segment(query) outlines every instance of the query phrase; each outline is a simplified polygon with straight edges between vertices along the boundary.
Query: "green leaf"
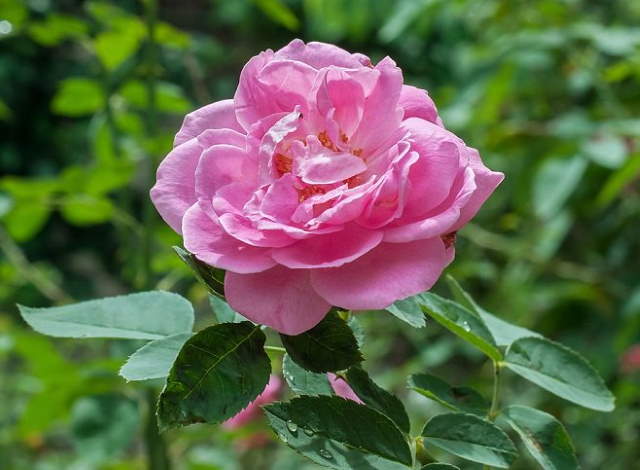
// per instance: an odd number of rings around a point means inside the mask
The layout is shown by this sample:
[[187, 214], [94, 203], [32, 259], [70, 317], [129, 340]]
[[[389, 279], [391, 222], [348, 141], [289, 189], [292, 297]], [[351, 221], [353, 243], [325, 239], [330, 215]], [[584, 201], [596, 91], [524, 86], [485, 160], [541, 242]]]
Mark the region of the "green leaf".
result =
[[52, 13], [46, 16], [43, 20], [31, 22], [28, 27], [28, 32], [32, 39], [43, 46], [54, 46], [66, 39], [84, 37], [88, 31], [88, 24], [81, 20], [72, 16]]
[[51, 208], [46, 200], [17, 200], [14, 204], [10, 211], [3, 217], [3, 222], [12, 238], [19, 242], [23, 242], [29, 240], [41, 230], [48, 220], [51, 213]]
[[263, 391], [268, 381], [271, 370], [270, 360], [263, 349], [266, 337], [259, 327], [248, 322], [221, 324], [209, 327], [199, 332], [186, 342], [180, 351], [167, 379], [158, 404], [158, 418], [161, 429], [178, 425], [186, 425], [200, 422], [219, 423], [233, 416], [243, 409]]
[[113, 214], [114, 210], [114, 206], [108, 198], [102, 197], [97, 197], [81, 193], [72, 195], [65, 197], [62, 201], [61, 212], [65, 219], [74, 225], [83, 226], [102, 223], [109, 221]]
[[105, 31], [97, 35], [94, 42], [94, 47], [98, 58], [105, 68], [110, 71], [115, 69], [127, 60], [138, 50], [145, 35], [145, 28], [142, 22], [138, 19], [134, 17], [123, 17], [111, 21], [110, 25], [114, 27], [112, 31]]
[[346, 371], [346, 381], [358, 397], [368, 406], [380, 412], [389, 418], [398, 426], [400, 430], [408, 434], [410, 430], [410, 422], [406, 411], [402, 403], [398, 398], [377, 385], [361, 367], [352, 367]]
[[636, 153], [629, 157], [624, 165], [613, 173], [609, 177], [604, 185], [601, 189], [596, 199], [596, 204], [598, 208], [602, 208], [606, 206], [611, 202], [623, 191], [626, 186], [631, 184], [640, 174], [640, 154]]
[[328, 467], [341, 470], [362, 469], [399, 470], [412, 466], [412, 454], [405, 437], [391, 421], [377, 411], [352, 401], [333, 396], [308, 397], [293, 398], [290, 403], [275, 403], [263, 407], [271, 426], [283, 442], [316, 463]]
[[563, 425], [556, 418], [549, 414], [529, 407], [513, 405], [502, 411], [500, 416], [506, 420], [509, 424], [519, 435], [529, 452], [544, 470], [578, 470], [579, 466], [570, 437]]
[[490, 405], [486, 399], [475, 390], [469, 387], [453, 387], [438, 377], [428, 374], [414, 374], [409, 377], [408, 383], [408, 387], [418, 393], [437, 402], [450, 409], [456, 411], [462, 411], [482, 416], [486, 415]]
[[280, 24], [290, 30], [297, 30], [299, 27], [299, 21], [298, 19], [289, 7], [279, 0], [253, 0], [265, 14], [275, 22]]
[[73, 406], [71, 414], [71, 429], [76, 450], [81, 452], [83, 458], [94, 463], [102, 462], [116, 457], [128, 448], [136, 435], [140, 415], [137, 403], [133, 400], [124, 396], [115, 394], [106, 394], [79, 398]]
[[523, 337], [542, 337], [537, 333], [525, 328], [514, 325], [505, 321], [481, 308], [470, 295], [461, 286], [453, 276], [447, 274], [446, 280], [455, 299], [458, 302], [468, 309], [480, 316], [491, 333], [495, 341], [498, 346], [507, 346], [516, 340]]
[[232, 309], [231, 308], [226, 301], [214, 295], [209, 295], [209, 302], [219, 324], [220, 323], [240, 323], [248, 320], [243, 316]]
[[295, 363], [288, 354], [284, 354], [283, 361], [282, 372], [287, 383], [294, 393], [301, 395], [333, 395], [333, 390], [326, 374], [315, 373], [304, 369]]
[[304, 368], [313, 372], [324, 372], [344, 370], [353, 365], [362, 361], [362, 356], [359, 350], [357, 341], [351, 329], [343, 319], [335, 312], [331, 310], [321, 322], [311, 329], [299, 335], [293, 336], [280, 334], [283, 345], [293, 360]]
[[579, 155], [573, 157], [561, 159], [555, 158], [545, 160], [535, 176], [533, 188], [533, 205], [536, 215], [543, 219], [549, 219], [558, 213], [562, 208], [569, 197], [577, 187], [589, 161]]
[[488, 356], [495, 361], [499, 361], [503, 358], [500, 351], [497, 347], [493, 337], [481, 318], [465, 308], [461, 305], [431, 293], [426, 293], [415, 297], [425, 312], [435, 319], [436, 321], [466, 341], [474, 345]]
[[431, 463], [422, 467], [421, 470], [460, 470], [459, 467], [450, 464], [444, 463]]
[[613, 411], [615, 398], [607, 388], [602, 379], [589, 363], [576, 352], [563, 345], [544, 338], [534, 338], [522, 338], [516, 341], [509, 347], [505, 359], [505, 365], [514, 372], [535, 384], [562, 398], [587, 408], [602, 411]]
[[390, 313], [414, 327], [419, 328], [426, 326], [425, 316], [416, 298], [417, 297], [410, 297], [405, 299], [397, 301], [386, 309]]
[[51, 103], [51, 108], [54, 113], [66, 116], [75, 117], [82, 116], [96, 112], [104, 107], [106, 100], [104, 93], [100, 85], [97, 81], [87, 78], [73, 77], [62, 81]]
[[507, 435], [495, 425], [472, 414], [450, 413], [435, 416], [427, 422], [422, 432], [425, 445], [431, 445], [462, 458], [472, 461], [501, 468], [508, 468], [518, 456], [517, 449]]
[[224, 298], [224, 271], [220, 269], [212, 267], [199, 260], [191, 253], [178, 246], [173, 246], [174, 250], [183, 262], [189, 266], [195, 274], [197, 279], [206, 286], [211, 294]]
[[191, 333], [180, 333], [165, 338], [153, 340], [134, 352], [120, 370], [120, 375], [128, 381], [138, 381], [167, 377], [172, 365], [176, 359], [180, 350], [184, 344], [192, 335]]
[[191, 43], [190, 35], [165, 22], [158, 22], [155, 29], [155, 38], [161, 45], [177, 49], [186, 49]]
[[[171, 83], [165, 82], [158, 82], [156, 85], [156, 106], [159, 111], [170, 113], [185, 113], [193, 107], [184, 94], [181, 88]], [[138, 108], [145, 109], [149, 106], [149, 91], [146, 84], [138, 80], [129, 80], [120, 90], [120, 94], [127, 100], [130, 105]]]
[[34, 308], [18, 305], [22, 317], [36, 332], [57, 337], [89, 337], [143, 339], [159, 339], [179, 333], [188, 333], [192, 330], [194, 319], [193, 309], [189, 301], [176, 294], [162, 291], [150, 291], [121, 296], [110, 297], [57, 307], [43, 308]]

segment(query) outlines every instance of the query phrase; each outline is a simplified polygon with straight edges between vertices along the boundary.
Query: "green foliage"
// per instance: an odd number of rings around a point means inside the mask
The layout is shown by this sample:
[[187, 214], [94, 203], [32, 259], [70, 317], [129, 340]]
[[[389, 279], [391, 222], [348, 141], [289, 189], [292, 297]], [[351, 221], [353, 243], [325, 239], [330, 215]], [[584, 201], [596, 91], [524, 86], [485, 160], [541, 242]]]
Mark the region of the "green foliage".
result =
[[199, 281], [205, 285], [211, 294], [219, 297], [224, 298], [224, 271], [210, 266], [200, 261], [191, 253], [177, 246], [172, 247], [181, 260], [191, 268]]
[[158, 420], [161, 428], [202, 422], [219, 423], [233, 416], [246, 406], [262, 392], [268, 382], [271, 369], [269, 359], [263, 349], [265, 337], [258, 327], [248, 322], [241, 323], [225, 323], [209, 327], [197, 333], [185, 343], [171, 369], [158, 404]]
[[563, 425], [551, 415], [538, 410], [522, 406], [513, 405], [506, 408], [501, 415], [518, 434], [529, 452], [544, 470], [571, 470], [579, 468], [572, 442]]
[[71, 429], [75, 446], [82, 451], [83, 458], [90, 463], [96, 464], [107, 461], [126, 450], [131, 444], [139, 426], [139, 414], [137, 402], [127, 397], [115, 394], [103, 394], [84, 397], [74, 403], [71, 413]]
[[192, 335], [191, 333], [179, 333], [167, 337], [151, 341], [133, 353], [119, 371], [119, 374], [128, 381], [134, 381], [154, 379], [167, 377], [171, 368], [177, 357], [179, 352], [184, 344]]
[[35, 331], [51, 336], [77, 338], [101, 338], [158, 339], [177, 334], [191, 332], [194, 319], [192, 306], [187, 300], [178, 295], [161, 291], [151, 291], [82, 302], [59, 307], [35, 308], [18, 306], [22, 317]]
[[52, 111], [63, 116], [76, 117], [83, 116], [94, 113], [104, 107], [106, 99], [103, 90], [97, 81], [89, 78], [74, 77], [63, 80], [60, 84], [51, 104]]
[[376, 384], [362, 368], [356, 366], [348, 369], [345, 375], [348, 384], [358, 397], [368, 406], [380, 412], [392, 420], [398, 427], [402, 431], [408, 434], [410, 430], [410, 422], [406, 411], [402, 403], [399, 399]]
[[390, 313], [414, 327], [420, 328], [426, 326], [425, 316], [416, 297], [409, 297], [405, 299], [397, 301], [386, 309]]
[[301, 395], [333, 395], [333, 390], [326, 374], [317, 373], [306, 370], [294, 362], [287, 353], [283, 358], [282, 371], [285, 379], [288, 385], [294, 393]]
[[458, 336], [474, 345], [492, 359], [498, 361], [502, 359], [502, 354], [498, 348], [492, 335], [480, 317], [456, 303], [440, 297], [434, 294], [426, 293], [419, 296], [417, 301], [425, 312], [446, 328]]
[[424, 396], [431, 399], [452, 410], [465, 412], [483, 416], [486, 414], [489, 408], [489, 404], [485, 398], [480, 395], [477, 391], [469, 387], [453, 387], [438, 377], [428, 374], [415, 374], [409, 377], [408, 383], [408, 387]]
[[444, 463], [433, 463], [425, 465], [420, 469], [422, 470], [460, 470], [459, 468], [453, 465], [448, 464]]
[[472, 414], [450, 413], [435, 416], [429, 420], [422, 431], [422, 435], [426, 446], [434, 446], [467, 460], [501, 468], [508, 468], [517, 458], [517, 449], [506, 434], [499, 427]]
[[535, 384], [565, 399], [591, 409], [602, 411], [613, 411], [615, 399], [593, 367], [581, 356], [567, 347], [543, 338], [522, 338], [512, 343], [508, 350], [505, 359], [505, 366]]
[[363, 359], [353, 332], [347, 324], [335, 311], [328, 313], [324, 319], [313, 328], [299, 335], [293, 336], [280, 334], [281, 340], [291, 359], [306, 369], [313, 372], [324, 372], [344, 370], [355, 364], [359, 363]]
[[226, 301], [217, 296], [213, 295], [208, 295], [209, 302], [212, 309], [219, 324], [220, 323], [240, 323], [248, 320], [240, 314], [236, 312], [228, 305]]
[[393, 423], [383, 415], [367, 407], [339, 397], [305, 397], [294, 398], [290, 403], [277, 403], [263, 407], [271, 426], [282, 441], [306, 457], [323, 466], [343, 470], [358, 468], [368, 468], [382, 470], [397, 470], [411, 466], [413, 461], [410, 448], [403, 435]]

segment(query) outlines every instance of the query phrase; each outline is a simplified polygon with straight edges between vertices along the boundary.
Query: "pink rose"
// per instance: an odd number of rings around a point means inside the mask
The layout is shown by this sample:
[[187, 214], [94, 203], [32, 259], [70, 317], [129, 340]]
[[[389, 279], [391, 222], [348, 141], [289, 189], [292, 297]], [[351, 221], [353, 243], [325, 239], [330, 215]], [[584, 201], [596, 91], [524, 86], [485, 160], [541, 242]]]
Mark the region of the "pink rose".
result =
[[260, 406], [266, 404], [276, 401], [279, 397], [282, 387], [282, 381], [277, 375], [271, 375], [268, 383], [264, 391], [252, 402], [244, 409], [234, 416], [223, 423], [222, 424], [223, 427], [230, 430], [236, 429], [249, 423], [261, 416], [262, 412]]
[[630, 347], [627, 350], [622, 356], [620, 360], [620, 368], [623, 373], [627, 374], [631, 374], [637, 371], [640, 371], [640, 344], [635, 344]]
[[342, 378], [332, 373], [328, 373], [327, 375], [331, 386], [337, 396], [363, 404], [362, 400], [358, 397], [348, 383]]
[[277, 52], [268, 50], [251, 59], [244, 67], [234, 99], [216, 102], [188, 114], [175, 139], [175, 146], [158, 168], [156, 186], [150, 191], [154, 204], [167, 223], [184, 237], [184, 247], [203, 262], [226, 270], [225, 290], [229, 304], [247, 318], [293, 336], [311, 328], [323, 318], [332, 305], [355, 310], [382, 309], [400, 299], [428, 290], [453, 258], [455, 234], [478, 210], [504, 177], [484, 167], [477, 151], [445, 129], [426, 91], [404, 84], [402, 72], [389, 57], [374, 66], [366, 56], [347, 52], [333, 45], [295, 40]]

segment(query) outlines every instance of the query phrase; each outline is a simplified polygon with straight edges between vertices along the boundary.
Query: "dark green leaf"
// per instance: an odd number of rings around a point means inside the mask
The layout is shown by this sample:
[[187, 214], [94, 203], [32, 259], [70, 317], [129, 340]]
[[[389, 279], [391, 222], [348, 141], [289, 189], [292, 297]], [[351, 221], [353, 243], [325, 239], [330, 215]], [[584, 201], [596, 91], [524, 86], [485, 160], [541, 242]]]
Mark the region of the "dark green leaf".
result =
[[169, 373], [171, 367], [184, 343], [193, 335], [190, 333], [181, 333], [169, 337], [151, 341], [132, 354], [120, 370], [120, 375], [128, 381], [146, 380], [166, 377]]
[[475, 390], [468, 387], [453, 387], [438, 377], [428, 374], [415, 374], [409, 377], [408, 384], [409, 388], [429, 398], [454, 411], [462, 411], [478, 415], [485, 415], [489, 408], [489, 402]]
[[491, 333], [495, 341], [498, 346], [507, 346], [518, 339], [524, 337], [542, 337], [537, 333], [525, 328], [514, 325], [505, 321], [500, 318], [493, 315], [480, 307], [470, 295], [461, 286], [451, 275], [447, 275], [446, 280], [453, 294], [456, 301], [471, 311], [480, 316]]
[[172, 426], [192, 424], [200, 422], [219, 423], [233, 416], [243, 409], [263, 391], [268, 381], [271, 368], [269, 359], [263, 349], [266, 338], [259, 327], [247, 322], [221, 324], [209, 327], [199, 332], [185, 343], [172, 367], [158, 405], [158, 418], [161, 429]]
[[505, 363], [508, 368], [535, 384], [565, 399], [585, 407], [601, 411], [613, 411], [615, 398], [607, 388], [602, 379], [589, 363], [584, 358], [574, 351], [562, 345], [543, 338], [534, 338], [522, 338], [516, 341], [509, 347], [505, 359]]
[[501, 415], [519, 435], [529, 452], [544, 470], [578, 470], [579, 466], [570, 437], [563, 425], [553, 416], [544, 412], [528, 407], [513, 405], [502, 411]]
[[363, 360], [357, 342], [351, 329], [347, 324], [336, 312], [332, 311], [319, 323], [311, 329], [299, 335], [293, 336], [281, 334], [282, 343], [293, 360], [305, 369], [315, 372], [326, 372], [343, 370]]
[[426, 325], [425, 317], [424, 313], [416, 299], [416, 297], [410, 297], [405, 299], [397, 301], [386, 309], [388, 311], [398, 318], [404, 321], [413, 327], [420, 328]]
[[333, 395], [333, 390], [326, 374], [315, 373], [304, 369], [295, 363], [288, 354], [285, 354], [283, 360], [283, 374], [287, 383], [294, 393], [301, 395]]
[[442, 325], [466, 341], [472, 344], [482, 351], [488, 356], [495, 361], [499, 361], [503, 358], [500, 351], [497, 347], [493, 337], [481, 318], [459, 304], [443, 298], [431, 293], [426, 293], [415, 297], [423, 310]]
[[431, 445], [468, 460], [501, 468], [508, 468], [518, 456], [517, 449], [507, 435], [495, 425], [472, 414], [450, 413], [435, 416], [427, 422], [422, 432], [425, 445]]
[[220, 297], [224, 298], [224, 271], [220, 269], [212, 267], [199, 260], [193, 254], [175, 245], [173, 248], [183, 262], [189, 266], [193, 271], [197, 279], [205, 285], [211, 293]]
[[294, 398], [290, 403], [276, 403], [263, 407], [266, 413], [271, 426], [283, 441], [303, 455], [321, 465], [341, 470], [362, 469], [398, 470], [412, 466], [412, 455], [408, 444], [403, 435], [391, 421], [377, 411], [352, 401], [333, 396], [305, 397]]
[[348, 383], [357, 396], [367, 405], [388, 417], [405, 433], [409, 433], [410, 429], [410, 423], [409, 418], [403, 405], [398, 398], [377, 385], [361, 367], [352, 367], [346, 371], [346, 379]]
[[228, 305], [226, 301], [217, 296], [213, 295], [209, 295], [209, 302], [212, 309], [219, 323], [240, 323], [248, 320], [243, 316], [235, 311]]
[[157, 339], [181, 333], [188, 333], [192, 330], [194, 319], [193, 309], [189, 301], [176, 294], [162, 291], [148, 291], [122, 296], [110, 297], [57, 307], [45, 308], [32, 308], [18, 305], [22, 318], [35, 330], [43, 334], [59, 337], [89, 337], [143, 339]]

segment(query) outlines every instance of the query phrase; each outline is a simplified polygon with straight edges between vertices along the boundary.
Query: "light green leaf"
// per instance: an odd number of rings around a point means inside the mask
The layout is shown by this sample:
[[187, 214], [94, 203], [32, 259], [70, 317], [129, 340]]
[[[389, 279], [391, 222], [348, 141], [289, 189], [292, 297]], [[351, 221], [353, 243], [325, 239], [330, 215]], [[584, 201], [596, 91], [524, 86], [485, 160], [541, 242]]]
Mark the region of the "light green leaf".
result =
[[43, 20], [31, 22], [28, 27], [28, 32], [32, 39], [43, 46], [54, 46], [66, 39], [82, 37], [86, 35], [88, 31], [88, 24], [80, 19], [72, 16], [53, 13], [46, 16]]
[[401, 401], [395, 396], [377, 385], [364, 370], [356, 366], [347, 370], [346, 374], [346, 381], [357, 396], [368, 406], [380, 412], [392, 420], [398, 427], [402, 431], [408, 434], [410, 430], [410, 422], [406, 411]]
[[191, 43], [190, 35], [165, 22], [160, 22], [156, 25], [155, 32], [155, 40], [164, 46], [179, 49], [186, 49]]
[[421, 470], [460, 470], [459, 467], [450, 464], [444, 463], [431, 463], [422, 467]]
[[179, 333], [188, 333], [192, 330], [194, 319], [193, 308], [187, 300], [177, 294], [161, 291], [150, 291], [121, 296], [110, 297], [57, 307], [43, 308], [34, 308], [18, 305], [22, 318], [35, 330], [46, 335], [60, 337], [91, 337], [141, 339], [159, 339]]
[[500, 416], [506, 420], [509, 424], [519, 435], [529, 452], [544, 470], [578, 470], [579, 466], [570, 437], [563, 425], [556, 418], [549, 414], [529, 407], [512, 405], [502, 411]]
[[329, 382], [327, 375], [323, 373], [315, 373], [304, 369], [295, 363], [288, 354], [284, 354], [283, 361], [282, 372], [287, 383], [294, 393], [301, 395], [333, 395], [333, 390]]
[[82, 193], [70, 195], [64, 198], [61, 203], [61, 212], [66, 220], [75, 225], [84, 226], [102, 223], [106, 222], [110, 220], [114, 211], [114, 206], [108, 198], [102, 197], [97, 197]]
[[535, 384], [565, 399], [590, 409], [602, 411], [613, 411], [615, 398], [607, 388], [602, 379], [589, 363], [577, 353], [567, 347], [544, 338], [534, 338], [522, 338], [516, 341], [509, 347], [505, 359], [505, 365], [516, 373]]
[[154, 340], [146, 344], [131, 355], [120, 370], [119, 374], [128, 381], [137, 381], [168, 377], [171, 367], [177, 357], [180, 350], [184, 344], [192, 335], [191, 333], [180, 333], [169, 337]]
[[248, 322], [241, 323], [225, 323], [209, 327], [197, 333], [184, 344], [170, 372], [164, 389], [160, 397], [157, 411], [160, 428], [204, 422], [211, 423], [220, 423], [233, 416], [243, 409], [263, 391], [268, 381], [271, 370], [270, 360], [263, 349], [266, 337], [259, 327]]
[[[180, 114], [189, 111], [193, 106], [185, 96], [181, 88], [171, 83], [165, 82], [160, 82], [156, 84], [156, 108], [160, 111], [170, 113], [176, 113]], [[144, 109], [149, 106], [149, 91], [146, 84], [138, 80], [130, 80], [120, 89], [120, 93], [127, 101], [133, 107]]]
[[29, 240], [39, 232], [48, 220], [51, 213], [51, 208], [47, 200], [18, 200], [13, 203], [11, 210], [3, 217], [3, 222], [12, 238], [19, 242], [23, 242]]
[[539, 334], [528, 329], [511, 324], [500, 318], [493, 315], [480, 307], [470, 295], [461, 286], [451, 275], [447, 275], [446, 280], [457, 302], [458, 302], [481, 317], [485, 324], [491, 333], [495, 341], [498, 346], [507, 346], [516, 340], [523, 337], [542, 337]]
[[425, 293], [415, 297], [417, 301], [426, 313], [432, 317], [439, 323], [466, 341], [474, 345], [488, 356], [495, 361], [501, 361], [502, 355], [495, 342], [494, 338], [481, 318], [461, 305], [431, 293]]
[[419, 328], [426, 326], [425, 315], [415, 297], [410, 297], [405, 299], [397, 301], [386, 309], [390, 313], [414, 327]]
[[311, 329], [299, 335], [293, 336], [280, 334], [283, 345], [293, 360], [304, 368], [313, 372], [326, 372], [343, 370], [363, 360], [362, 356], [358, 347], [358, 343], [351, 329], [344, 320], [342, 320], [336, 312], [330, 311], [321, 322]]
[[114, 70], [128, 59], [138, 50], [145, 35], [145, 28], [141, 21], [134, 17], [121, 17], [111, 23], [113, 30], [103, 32], [97, 35], [94, 42], [94, 47], [99, 60], [107, 70]]
[[625, 164], [610, 176], [596, 197], [596, 204], [600, 209], [606, 206], [611, 202], [623, 191], [625, 187], [633, 182], [640, 174], [640, 154], [636, 153], [628, 158]]
[[450, 413], [435, 416], [427, 422], [422, 432], [425, 446], [431, 445], [464, 459], [500, 468], [508, 468], [518, 456], [517, 449], [507, 435], [495, 425], [472, 414]]
[[75, 117], [82, 116], [96, 112], [104, 107], [106, 100], [103, 90], [98, 82], [88, 78], [74, 77], [63, 80], [60, 84], [51, 104], [51, 108], [54, 113], [66, 116]]
[[243, 316], [232, 309], [231, 308], [226, 301], [214, 295], [209, 295], [209, 302], [212, 309], [219, 323], [240, 323], [248, 320]]
[[475, 390], [469, 387], [453, 387], [441, 379], [430, 374], [414, 374], [409, 377], [408, 384], [409, 388], [426, 397], [431, 399], [452, 410], [457, 411], [461, 411], [482, 416], [486, 414], [489, 407], [489, 402]]
[[402, 470], [412, 466], [412, 454], [405, 437], [391, 421], [379, 412], [350, 400], [329, 396], [309, 397], [293, 398], [290, 403], [275, 403], [263, 407], [271, 426], [283, 442], [314, 462], [323, 466], [341, 470], [363, 469], [382, 470]]

